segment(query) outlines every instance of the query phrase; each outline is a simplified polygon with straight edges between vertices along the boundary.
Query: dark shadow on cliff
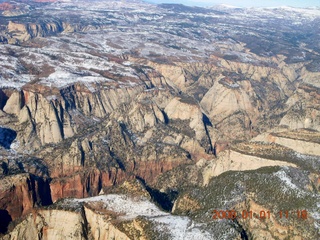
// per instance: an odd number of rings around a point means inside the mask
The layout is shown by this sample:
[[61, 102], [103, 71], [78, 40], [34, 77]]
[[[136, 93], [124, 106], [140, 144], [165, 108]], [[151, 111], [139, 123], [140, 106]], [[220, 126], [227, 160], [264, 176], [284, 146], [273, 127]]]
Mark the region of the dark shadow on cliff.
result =
[[233, 221], [234, 227], [240, 234], [241, 239], [243, 240], [247, 240], [252, 239], [252, 238], [248, 236], [248, 234], [243, 227], [238, 221], [239, 220], [235, 219]]
[[0, 91], [0, 108], [2, 111], [5, 105], [6, 105], [7, 101], [9, 98], [6, 94], [1, 88]]
[[8, 166], [8, 164], [4, 162], [2, 162], [1, 167], [4, 175], [7, 175], [9, 171]]
[[28, 186], [32, 193], [32, 197], [37, 206], [48, 206], [52, 204], [53, 203], [51, 193], [50, 184], [50, 180], [39, 177], [34, 175], [30, 175], [30, 181], [29, 179], [27, 180]]
[[162, 192], [157, 189], [154, 189], [150, 187], [146, 184], [145, 180], [137, 176], [136, 177], [143, 185], [151, 196], [153, 202], [154, 202], [165, 211], [171, 212], [173, 207], [174, 201], [178, 196], [178, 192], [174, 191], [169, 192], [171, 193], [166, 193]]
[[4, 128], [0, 127], [0, 146], [4, 147], [6, 149], [10, 149], [10, 146], [17, 136], [17, 133], [15, 131], [8, 128]]
[[7, 232], [8, 226], [12, 220], [12, 219], [7, 210], [0, 210], [0, 233], [5, 234]]
[[216, 157], [216, 152], [214, 146], [212, 145], [212, 141], [210, 137], [210, 133], [208, 129], [208, 125], [209, 127], [213, 127], [213, 126], [209, 118], [204, 114], [202, 116], [202, 120], [204, 124], [205, 129], [207, 137], [208, 137], [209, 145], [211, 147], [207, 148], [206, 149], [206, 153], [215, 155]]
[[[38, 183], [38, 204], [42, 206], [48, 206], [52, 204], [53, 204], [51, 193], [50, 184], [50, 180], [36, 177], [34, 178], [37, 179]], [[33, 186], [35, 189], [35, 181], [32, 181]], [[36, 200], [37, 198], [37, 196], [33, 196], [35, 197]]]

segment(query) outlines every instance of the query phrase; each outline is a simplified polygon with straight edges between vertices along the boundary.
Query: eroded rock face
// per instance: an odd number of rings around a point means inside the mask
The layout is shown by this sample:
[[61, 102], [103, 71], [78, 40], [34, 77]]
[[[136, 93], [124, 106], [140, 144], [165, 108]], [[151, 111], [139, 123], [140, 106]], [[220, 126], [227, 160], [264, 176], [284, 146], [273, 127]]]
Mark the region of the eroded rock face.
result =
[[219, 155], [218, 159], [211, 161], [206, 167], [203, 172], [203, 177], [205, 185], [209, 183], [210, 179], [215, 176], [217, 176], [225, 172], [230, 171], [242, 171], [253, 170], [269, 166], [285, 166], [298, 167], [294, 164], [277, 160], [272, 160], [264, 158], [242, 154], [238, 152], [230, 150], [231, 151], [226, 151]]
[[[209, 239], [213, 239], [207, 231], [200, 231], [199, 226], [188, 227], [188, 223], [193, 223], [191, 219], [184, 217], [174, 216], [162, 211], [147, 199], [140, 196], [136, 191], [133, 196], [115, 195], [102, 195], [97, 197], [84, 199], [72, 199], [61, 201], [53, 206], [49, 209], [43, 209], [34, 211], [28, 216], [20, 222], [15, 225], [10, 233], [4, 236], [3, 239], [18, 239], [22, 236], [29, 238], [33, 238], [39, 236], [43, 239], [63, 239], [67, 238], [72, 239], [122, 239], [126, 240], [131, 239], [144, 239], [173, 238], [180, 234], [184, 234], [188, 239], [193, 236], [202, 237]], [[119, 211], [120, 208], [128, 211], [124, 212]], [[166, 222], [166, 218], [170, 220]], [[167, 231], [163, 232], [164, 228]]]
[[[17, 127], [23, 127], [18, 137], [21, 144], [28, 149], [36, 149], [43, 145], [50, 143], [58, 143], [67, 138], [74, 136], [77, 132], [79, 127], [86, 122], [86, 118], [91, 117], [95, 117], [102, 118], [115, 109], [121, 104], [127, 102], [136, 94], [142, 91], [142, 88], [110, 90], [99, 92], [99, 94], [88, 92], [84, 92], [79, 88], [73, 87], [60, 91], [56, 90], [51, 92], [51, 96], [46, 96], [50, 90], [45, 88], [35, 89], [28, 88], [28, 90], [20, 91], [14, 91], [10, 96], [4, 106], [3, 111], [9, 114], [13, 114], [18, 117], [20, 126]], [[51, 100], [52, 96], [56, 100]]]
[[284, 137], [270, 136], [270, 141], [276, 143], [290, 148], [300, 153], [304, 154], [320, 156], [320, 151], [317, 149], [320, 149], [320, 144], [318, 143], [303, 141], [295, 139], [286, 138]]
[[130, 239], [127, 235], [112, 224], [111, 219], [108, 221], [105, 216], [95, 213], [95, 211], [89, 208], [85, 207], [85, 214], [88, 224], [90, 228], [93, 239], [117, 239], [130, 240]]
[[301, 154], [308, 155], [319, 156], [320, 152], [318, 151], [319, 147], [319, 132], [309, 129], [299, 129], [291, 130], [287, 128], [281, 128], [279, 129], [275, 129], [269, 133], [265, 133], [260, 135], [253, 139], [255, 141], [259, 141], [269, 143], [275, 143], [291, 149]]
[[196, 137], [197, 140], [201, 140], [206, 134], [205, 125], [204, 127], [203, 118], [203, 114], [201, 111], [200, 107], [195, 103], [193, 99], [180, 99], [174, 98], [166, 107], [164, 110], [168, 118], [168, 119], [173, 120], [190, 121], [189, 127], [195, 131]]
[[[148, 77], [147, 86], [140, 85], [122, 88], [99, 88], [95, 91], [79, 84], [60, 89], [37, 86], [26, 86], [20, 91], [3, 92], [2, 103], [3, 114], [1, 120], [17, 131], [18, 151], [32, 150], [31, 153], [43, 160], [48, 168], [50, 200], [56, 202], [63, 198], [74, 197], [83, 198], [97, 195], [101, 192], [106, 192], [129, 179], [139, 178], [144, 180], [153, 187], [169, 192], [181, 185], [181, 181], [187, 179], [191, 186], [206, 185], [216, 177], [225, 172], [254, 170], [268, 166], [284, 166], [297, 167], [297, 164], [241, 153], [233, 150], [227, 151], [233, 139], [249, 139], [264, 128], [256, 129], [256, 125], [261, 121], [260, 115], [277, 101], [287, 97], [275, 94], [272, 101], [263, 103], [258, 99], [260, 79], [238, 80], [239, 76], [218, 76], [214, 79], [205, 75], [199, 79], [208, 91], [198, 99], [187, 95], [189, 88], [182, 88], [185, 93], [175, 93], [175, 85], [170, 85], [167, 76], [158, 77], [152, 72], [153, 77]], [[31, 196], [40, 194], [39, 187], [29, 190], [35, 194], [24, 194], [25, 190], [19, 192], [23, 199], [16, 202], [20, 209], [29, 209], [16, 212], [4, 208], [13, 219], [26, 215], [39, 200]], [[184, 207], [193, 206], [198, 209], [196, 202], [190, 198], [178, 200]], [[173, 171], [191, 164], [185, 174]], [[191, 68], [195, 73], [197, 68], [203, 69], [204, 65], [188, 66], [179, 69]], [[164, 89], [147, 89], [153, 84], [157, 84]], [[107, 236], [111, 233], [96, 233], [95, 235]], [[190, 80], [190, 75], [182, 72]], [[290, 90], [286, 89], [286, 94], [290, 95]], [[177, 203], [173, 209], [179, 209]]]
[[[54, 99], [48, 97], [46, 88], [34, 88], [29, 87], [21, 91], [15, 91], [9, 96], [4, 108], [5, 113], [17, 122], [12, 125], [18, 130], [19, 152], [30, 148], [41, 159], [43, 159], [48, 168], [48, 174], [51, 179], [49, 187], [50, 191], [50, 199], [55, 202], [62, 198], [95, 196], [100, 192], [115, 186], [126, 180], [138, 177], [150, 183], [154, 182], [158, 176], [180, 165], [194, 162], [190, 157], [191, 152], [196, 160], [198, 151], [207, 157], [211, 155], [206, 153], [201, 141], [205, 138], [210, 139], [207, 134], [200, 109], [195, 107], [198, 114], [194, 120], [190, 121], [190, 128], [196, 129], [189, 133], [181, 134], [176, 129], [168, 126], [167, 117], [164, 111], [155, 103], [149, 105], [146, 99], [151, 97], [143, 91], [138, 102], [128, 103], [130, 99], [134, 99], [142, 90], [140, 86], [130, 89], [107, 90], [106, 94], [86, 91], [77, 86], [51, 93], [57, 94]], [[167, 139], [162, 137], [169, 133], [176, 136], [177, 141], [173, 144]], [[161, 102], [163, 93], [159, 93], [155, 102]], [[28, 212], [20, 211], [15, 217], [24, 215]], [[160, 145], [150, 145], [149, 141], [162, 143]], [[162, 129], [162, 135], [156, 130], [157, 126]], [[179, 115], [171, 117], [174, 121], [179, 119]], [[35, 194], [39, 194], [38, 189], [34, 189]], [[9, 114], [10, 109], [16, 110]], [[96, 122], [89, 119], [96, 118]], [[182, 121], [189, 121], [184, 117]], [[200, 129], [196, 127], [201, 123]], [[5, 177], [6, 181], [11, 177]], [[195, 141], [191, 138], [195, 136]], [[32, 197], [29, 202], [33, 201]]]
[[36, 37], [42, 37], [62, 32], [64, 30], [62, 22], [52, 20], [52, 22], [34, 23], [24, 24], [26, 23], [18, 23], [11, 21], [10, 20], [7, 27], [8, 33], [13, 35], [12, 39], [9, 40], [13, 43], [16, 41], [21, 42], [23, 42], [29, 40]]
[[[11, 126], [18, 132], [17, 139], [20, 144], [18, 151], [32, 150], [37, 157], [44, 160], [48, 167], [48, 174], [52, 179], [50, 183], [51, 198], [53, 202], [65, 197], [87, 197], [96, 195], [129, 179], [137, 177], [144, 179], [147, 183], [156, 186], [158, 177], [180, 166], [197, 162], [209, 161], [202, 167], [194, 167], [190, 176], [197, 176], [199, 171], [203, 171], [199, 180], [206, 185], [210, 179], [230, 170], [248, 170], [257, 169], [263, 166], [297, 166], [295, 164], [261, 158], [231, 151], [230, 155], [222, 150], [229, 147], [230, 142], [218, 139], [231, 140], [240, 135], [246, 139], [255, 134], [253, 128], [259, 121], [262, 106], [257, 99], [257, 93], [254, 81], [260, 81], [256, 75], [253, 80], [238, 80], [238, 76], [221, 76], [214, 79], [203, 76], [202, 81], [208, 90], [200, 103], [192, 97], [175, 93], [167, 78], [160, 84], [164, 90], [146, 89], [141, 85], [123, 88], [111, 88], [92, 91], [80, 84], [61, 89], [38, 86], [25, 86], [22, 91], [3, 92], [3, 116], [13, 120]], [[189, 68], [196, 73], [198, 69], [209, 68], [209, 65], [186, 65], [178, 69]], [[170, 177], [170, 188], [177, 186], [179, 182]], [[221, 133], [221, 129], [229, 122], [233, 123]], [[26, 212], [20, 211], [16, 216], [24, 216]], [[160, 76], [154, 76], [150, 81], [156, 81]], [[224, 99], [229, 101], [224, 104], [223, 95], [228, 94]], [[214, 154], [218, 155], [218, 159], [214, 159]], [[263, 70], [256, 69], [252, 72]]]
[[50, 184], [51, 195], [52, 197], [52, 201], [55, 202], [63, 198], [73, 197], [82, 198], [91, 196], [95, 196], [99, 194], [101, 190], [106, 189], [121, 183], [126, 180], [131, 178], [120, 169], [110, 169], [108, 172], [100, 171], [97, 169], [93, 169], [88, 172], [81, 172], [72, 176], [68, 176], [64, 178], [60, 177], [55, 178]]
[[85, 227], [86, 222], [81, 213], [59, 210], [42, 210], [38, 211], [35, 211], [27, 217], [16, 226], [11, 233], [3, 237], [3, 239], [19, 239], [24, 238], [31, 239], [35, 239], [39, 237], [43, 239], [60, 239], [64, 238], [75, 239], [87, 239], [88, 231]]
[[203, 98], [201, 104], [206, 111], [210, 113], [210, 118], [218, 122], [222, 121], [222, 120], [238, 111], [243, 111], [249, 113], [249, 117], [254, 123], [256, 118], [258, 115], [258, 106], [254, 107], [250, 98], [250, 92], [251, 90], [251, 95], [255, 93], [249, 81], [242, 81], [239, 83], [225, 83], [221, 80], [215, 83], [213, 87], [209, 90]]
[[[4, 233], [13, 219], [16, 225], [11, 227], [6, 239], [37, 238], [113, 239], [167, 239], [167, 228], [150, 236], [150, 229], [155, 229], [149, 220], [138, 218], [122, 221], [108, 212], [99, 204], [85, 205], [75, 209], [38, 209], [53, 202], [58, 205], [65, 198], [84, 198], [114, 191], [124, 191], [126, 195], [140, 192], [141, 188], [118, 186], [129, 180], [139, 179], [144, 187], [144, 194], [168, 211], [189, 216], [196, 221], [208, 223], [202, 229], [211, 229], [204, 239], [236, 239], [262, 236], [282, 238], [287, 235], [293, 238], [315, 238], [316, 215], [308, 222], [313, 233], [309, 235], [304, 231], [310, 227], [299, 225], [304, 230], [291, 232], [292, 222], [288, 225], [275, 221], [229, 221], [211, 222], [212, 209], [236, 208], [239, 213], [244, 209], [257, 211], [261, 208], [272, 210], [271, 204], [279, 207], [280, 202], [274, 195], [296, 205], [292, 209], [303, 207], [315, 212], [319, 187], [319, 62], [318, 49], [313, 41], [318, 32], [316, 26], [317, 18], [311, 21], [309, 14], [316, 17], [318, 10], [270, 9], [258, 12], [252, 9], [201, 9], [176, 5], [154, 5], [128, 0], [125, 5], [117, 1], [98, 2], [57, 2], [53, 5], [27, 2], [32, 8], [19, 3], [18, 9], [2, 3], [2, 16], [0, 24], [0, 42], [7, 45], [0, 45], [0, 196], [0, 232]], [[182, 234], [187, 234], [193, 225], [180, 219], [179, 225], [187, 226]], [[293, 16], [303, 19], [305, 30], [296, 25]], [[58, 224], [61, 217], [63, 225], [75, 221], [74, 230], [69, 224], [65, 229]], [[184, 239], [198, 239], [192, 233]], [[266, 31], [257, 30], [256, 26], [266, 27]], [[276, 35], [270, 32], [279, 27]], [[164, 222], [173, 216], [165, 215]], [[32, 19], [32, 13], [41, 17]]]
[[47, 205], [52, 203], [50, 189], [48, 181], [31, 175], [26, 173], [27, 174], [19, 174], [1, 179], [1, 184], [0, 193], [1, 195], [0, 208], [7, 211], [10, 216], [12, 220], [14, 220], [28, 213], [37, 205]]
[[313, 85], [307, 84], [301, 84], [295, 93], [288, 99], [286, 103], [288, 110], [285, 116], [281, 120], [280, 124], [287, 126], [291, 129], [299, 129], [304, 128], [313, 129], [319, 131], [319, 113], [320, 115], [319, 108], [320, 92], [319, 88]]

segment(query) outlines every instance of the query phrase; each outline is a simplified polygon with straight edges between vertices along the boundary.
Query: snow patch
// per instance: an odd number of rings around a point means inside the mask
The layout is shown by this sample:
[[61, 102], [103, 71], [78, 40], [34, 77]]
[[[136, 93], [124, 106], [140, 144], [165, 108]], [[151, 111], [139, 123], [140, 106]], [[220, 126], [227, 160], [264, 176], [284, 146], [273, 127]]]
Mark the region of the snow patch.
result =
[[317, 203], [317, 207], [316, 211], [312, 212], [310, 212], [310, 214], [315, 220], [314, 224], [316, 229], [319, 229], [320, 231], [320, 210], [319, 212], [320, 208], [320, 202]]
[[273, 174], [276, 176], [282, 181], [284, 182], [286, 186], [294, 190], [299, 190], [299, 188], [293, 183], [292, 182], [290, 178], [289, 178], [284, 170], [281, 170]]
[[59, 98], [55, 95], [49, 95], [51, 96], [47, 96], [46, 99], [49, 101], [53, 101], [58, 99]]
[[147, 199], [142, 197], [131, 197], [124, 195], [111, 194], [107, 195], [101, 195], [99, 196], [81, 199], [74, 199], [68, 200], [75, 203], [84, 202], [103, 202], [105, 208], [113, 211], [123, 215], [118, 218], [124, 220], [131, 220], [139, 216], [147, 217], [150, 221], [154, 222], [157, 229], [163, 232], [165, 231], [171, 235], [171, 239], [175, 240], [194, 239], [213, 239], [211, 234], [206, 231], [201, 229], [202, 224], [197, 224], [188, 217], [176, 216], [172, 215], [161, 210], [154, 204]]
[[150, 217], [155, 216], [170, 215], [167, 213], [163, 212], [156, 206], [154, 204], [143, 198], [133, 198], [123, 195], [119, 195], [112, 194], [108, 195], [103, 195], [89, 198], [81, 199], [74, 199], [74, 201], [79, 202], [103, 202], [106, 208], [113, 211], [119, 213], [126, 215], [120, 217], [123, 219], [129, 220], [135, 218], [139, 216], [148, 216]]

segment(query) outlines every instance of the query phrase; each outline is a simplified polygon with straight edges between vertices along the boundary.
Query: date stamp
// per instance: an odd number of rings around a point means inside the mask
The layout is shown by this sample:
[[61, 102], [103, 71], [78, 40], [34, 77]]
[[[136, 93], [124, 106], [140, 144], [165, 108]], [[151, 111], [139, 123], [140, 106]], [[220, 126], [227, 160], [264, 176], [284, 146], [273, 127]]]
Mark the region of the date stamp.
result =
[[261, 210], [256, 212], [252, 211], [244, 210], [238, 212], [235, 210], [213, 210], [212, 213], [212, 219], [230, 219], [232, 220], [237, 218], [244, 219], [257, 219], [262, 220], [269, 219], [272, 217], [279, 219], [286, 218], [286, 219], [290, 218], [294, 218], [298, 219], [305, 220], [308, 218], [308, 214], [307, 210], [298, 210], [294, 211], [282, 210], [277, 213], [274, 214], [267, 210]]

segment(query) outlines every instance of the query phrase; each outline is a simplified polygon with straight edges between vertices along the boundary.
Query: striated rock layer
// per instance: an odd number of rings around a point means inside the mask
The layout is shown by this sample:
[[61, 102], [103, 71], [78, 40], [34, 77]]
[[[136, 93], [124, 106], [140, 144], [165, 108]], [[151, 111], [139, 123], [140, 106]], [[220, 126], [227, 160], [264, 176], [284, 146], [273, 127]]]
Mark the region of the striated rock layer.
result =
[[[0, 235], [6, 239], [194, 239], [246, 239], [263, 237], [267, 239], [318, 239], [319, 221], [319, 172], [320, 88], [319, 48], [317, 40], [320, 13], [318, 9], [271, 8], [267, 9], [201, 8], [162, 4], [158, 6], [137, 1], [107, 1], [103, 2], [59, 1], [48, 3], [41, 1], [29, 1], [25, 3], [0, 4], [0, 127]], [[260, 222], [255, 219], [224, 219], [214, 222], [211, 215], [214, 209], [223, 211], [233, 209], [241, 216], [242, 210], [259, 212], [263, 209], [276, 215], [280, 210], [296, 212], [302, 209], [308, 210], [310, 218], [303, 223], [292, 219], [268, 219]], [[94, 203], [90, 200], [62, 200], [68, 198], [85, 198], [114, 192], [127, 194], [119, 198], [102, 196]], [[141, 201], [136, 198], [140, 193], [167, 211], [186, 216], [181, 217], [162, 212], [148, 201]], [[139, 202], [139, 211], [128, 217]], [[153, 220], [150, 213], [159, 213]], [[118, 202], [116, 209], [109, 206]], [[139, 186], [131, 183], [139, 180]]]

